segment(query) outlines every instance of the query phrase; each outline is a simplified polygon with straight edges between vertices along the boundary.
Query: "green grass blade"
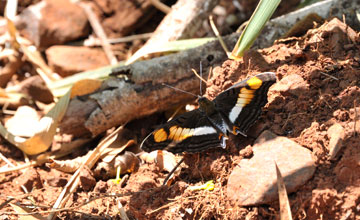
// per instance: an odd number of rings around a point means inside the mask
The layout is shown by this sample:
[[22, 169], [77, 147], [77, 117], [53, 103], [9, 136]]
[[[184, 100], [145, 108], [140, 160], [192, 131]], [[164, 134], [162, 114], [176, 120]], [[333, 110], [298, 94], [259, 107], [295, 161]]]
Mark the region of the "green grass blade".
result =
[[239, 38], [233, 50], [230, 58], [237, 59], [243, 56], [244, 52], [250, 48], [266, 23], [270, 18], [278, 6], [281, 0], [261, 0], [258, 5], [250, 19], [247, 25]]
[[126, 64], [129, 64], [134, 62], [142, 57], [146, 56], [147, 55], [157, 53], [176, 52], [185, 50], [197, 47], [209, 42], [209, 41], [216, 40], [216, 38], [193, 38], [195, 39], [190, 39], [180, 40], [163, 43], [161, 43], [149, 46], [146, 46], [137, 51], [129, 60], [127, 60]]
[[106, 66], [93, 70], [91, 70], [79, 73], [51, 83], [49, 84], [49, 88], [54, 96], [56, 97], [60, 97], [64, 95], [71, 87], [72, 85], [78, 81], [85, 79], [97, 79], [102, 80], [107, 78], [114, 68], [119, 67], [124, 65], [124, 62], [119, 62], [118, 64]]

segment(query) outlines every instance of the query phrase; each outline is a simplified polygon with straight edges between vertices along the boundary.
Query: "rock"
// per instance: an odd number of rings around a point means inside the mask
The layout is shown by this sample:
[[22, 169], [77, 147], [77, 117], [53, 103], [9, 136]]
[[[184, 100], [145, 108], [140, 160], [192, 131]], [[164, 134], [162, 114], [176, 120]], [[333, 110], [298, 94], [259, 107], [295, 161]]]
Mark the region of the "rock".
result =
[[49, 186], [56, 187], [63, 187], [67, 184], [69, 179], [70, 179], [69, 175], [63, 172], [59, 171], [55, 169], [52, 169], [51, 175], [49, 175], [45, 176], [45, 180], [48, 184]]
[[155, 17], [151, 16], [155, 11], [150, 0], [96, 0], [94, 6], [99, 7], [99, 11], [105, 12], [102, 16], [106, 18], [102, 22], [102, 26], [105, 32], [109, 38], [114, 37], [124, 36], [130, 33], [142, 25], [150, 19]]
[[287, 94], [291, 94], [296, 96], [299, 97], [304, 91], [309, 89], [309, 85], [306, 83], [302, 77], [296, 74], [290, 74], [292, 75], [288, 75], [283, 78], [277, 83], [276, 83], [272, 89], [274, 91], [279, 92], [286, 95]]
[[39, 75], [35, 75], [37, 76], [32, 76], [26, 79], [19, 83], [19, 88], [22, 93], [26, 94], [34, 100], [39, 101], [46, 104], [49, 104], [55, 101], [52, 94], [48, 87], [47, 87], [45, 83]]
[[343, 146], [343, 141], [345, 137], [345, 131], [343, 127], [340, 124], [336, 123], [329, 128], [327, 132], [327, 135], [329, 138], [330, 139], [329, 144], [327, 147], [329, 151], [330, 160], [336, 159], [335, 158], [336, 156], [339, 151]]
[[75, 40], [88, 35], [90, 30], [90, 26], [85, 13], [80, 6], [74, 4], [67, 0], [46, 0], [33, 5], [24, 10], [19, 16], [19, 19], [15, 21], [17, 29], [28, 39], [32, 40], [36, 46], [42, 48], [57, 44], [63, 44], [69, 41]]
[[43, 187], [43, 184], [39, 174], [36, 170], [35, 168], [30, 168], [20, 176], [16, 178], [16, 181], [19, 186], [19, 187], [23, 186], [28, 190], [26, 191], [30, 192], [35, 188], [39, 189]]
[[263, 204], [268, 203], [274, 200], [278, 199], [278, 191], [276, 183], [277, 179], [274, 161], [276, 162], [283, 176], [286, 187], [288, 193], [294, 192], [298, 188], [306, 183], [306, 181], [312, 177], [316, 168], [312, 158], [311, 151], [303, 147], [291, 140], [285, 137], [279, 137], [269, 131], [264, 131], [257, 139], [253, 148], [254, 156], [250, 159], [242, 159], [239, 164], [232, 172], [228, 180], [227, 193], [228, 198], [237, 203], [244, 206]]
[[99, 193], [106, 193], [106, 192], [109, 187], [110, 186], [106, 183], [108, 182], [105, 182], [101, 180], [97, 182], [95, 188], [94, 187], [94, 192]]
[[52, 46], [46, 50], [46, 54], [48, 61], [49, 65], [52, 69], [63, 77], [71, 75], [76, 73], [94, 69], [108, 65], [109, 63], [105, 54], [101, 49], [90, 48], [86, 47], [68, 46], [64, 46], [58, 45], [60, 46]]

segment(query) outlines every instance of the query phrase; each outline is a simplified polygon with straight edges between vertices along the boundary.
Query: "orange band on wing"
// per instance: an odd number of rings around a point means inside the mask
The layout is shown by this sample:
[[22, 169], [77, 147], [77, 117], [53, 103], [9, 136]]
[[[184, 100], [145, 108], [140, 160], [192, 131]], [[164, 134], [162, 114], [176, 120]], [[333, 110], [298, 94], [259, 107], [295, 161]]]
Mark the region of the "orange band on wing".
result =
[[153, 133], [155, 142], [162, 142], [167, 140], [168, 136], [166, 131], [162, 128], [158, 130]]

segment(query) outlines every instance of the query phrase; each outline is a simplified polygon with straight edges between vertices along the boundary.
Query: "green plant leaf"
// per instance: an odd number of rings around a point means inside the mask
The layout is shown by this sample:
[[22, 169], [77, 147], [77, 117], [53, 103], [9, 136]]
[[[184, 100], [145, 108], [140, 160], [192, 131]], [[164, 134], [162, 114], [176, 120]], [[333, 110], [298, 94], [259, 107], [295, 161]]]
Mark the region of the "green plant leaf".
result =
[[258, 5], [250, 19], [248, 23], [238, 40], [231, 54], [230, 59], [238, 59], [243, 56], [244, 52], [250, 48], [259, 34], [278, 6], [281, 0], [261, 0]]

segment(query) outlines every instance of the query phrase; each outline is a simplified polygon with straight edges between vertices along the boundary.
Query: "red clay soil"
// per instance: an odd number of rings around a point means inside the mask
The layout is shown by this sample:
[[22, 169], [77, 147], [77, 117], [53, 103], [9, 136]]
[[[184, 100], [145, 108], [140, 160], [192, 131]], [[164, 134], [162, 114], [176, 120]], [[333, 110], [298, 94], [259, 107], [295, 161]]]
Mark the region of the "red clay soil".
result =
[[[252, 157], [252, 143], [263, 130], [267, 129], [278, 135], [287, 137], [311, 150], [317, 166], [315, 174], [307, 183], [289, 196], [293, 219], [360, 219], [360, 75], [359, 34], [338, 20], [333, 20], [317, 29], [309, 30], [304, 37], [284, 39], [275, 43], [272, 47], [250, 52], [240, 61], [225, 61], [221, 68], [216, 68], [208, 83], [207, 96], [211, 98], [238, 81], [261, 72], [268, 71], [276, 72], [279, 81], [292, 74], [300, 76], [304, 81], [282, 81], [285, 87], [291, 89], [274, 89], [277, 84], [269, 90], [269, 102], [265, 107], [261, 117], [248, 133], [249, 137], [234, 136], [228, 143], [227, 149], [213, 149], [197, 154], [187, 154], [180, 173], [170, 187], [161, 185], [167, 174], [153, 164], [142, 164], [138, 172], [131, 174], [129, 179], [123, 187], [114, 184], [110, 181], [97, 180], [95, 188], [91, 190], [78, 189], [67, 204], [74, 207], [95, 196], [108, 195], [75, 210], [79, 212], [68, 211], [59, 213], [59, 219], [83, 219], [93, 217], [112, 217], [119, 220], [118, 204], [123, 205], [130, 219], [279, 219], [279, 204], [277, 200], [270, 204], [250, 207], [240, 207], [233, 204], [226, 197], [227, 180], [232, 170], [242, 158]], [[16, 172], [0, 176], [0, 205], [1, 213], [14, 211], [9, 205], [5, 204], [6, 196], [16, 197], [13, 201], [26, 203], [30, 201], [20, 188], [21, 184], [37, 187], [29, 194], [38, 205], [49, 206], [53, 204], [70, 175], [44, 167], [30, 168], [24, 173]], [[329, 143], [328, 128], [335, 123], [341, 124], [345, 132], [343, 147], [334, 160], [330, 160], [327, 147]], [[209, 180], [214, 180], [216, 187], [213, 191], [193, 191], [188, 186], [199, 185]], [[22, 157], [19, 152], [4, 144], [0, 151], [13, 162]], [[17, 217], [9, 214], [3, 214], [3, 220]], [[111, 192], [118, 195], [111, 197]]]

